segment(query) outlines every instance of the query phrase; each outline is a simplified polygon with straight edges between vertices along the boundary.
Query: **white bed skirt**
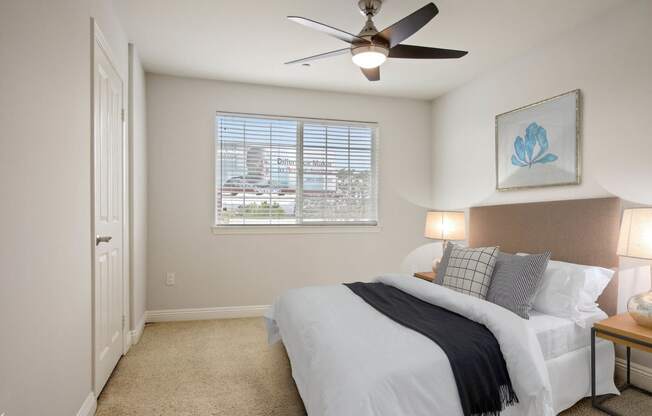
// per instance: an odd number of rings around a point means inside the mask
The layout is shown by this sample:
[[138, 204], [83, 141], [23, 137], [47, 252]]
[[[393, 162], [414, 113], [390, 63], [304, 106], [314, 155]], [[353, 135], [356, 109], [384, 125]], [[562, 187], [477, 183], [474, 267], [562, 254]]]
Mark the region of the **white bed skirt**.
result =
[[[554, 407], [557, 413], [569, 408], [583, 398], [591, 395], [590, 363], [591, 349], [589, 346], [562, 355], [546, 362], [551, 385]], [[620, 394], [614, 383], [615, 355], [613, 343], [605, 340], [597, 340], [596, 345], [596, 390], [598, 395], [607, 394]]]

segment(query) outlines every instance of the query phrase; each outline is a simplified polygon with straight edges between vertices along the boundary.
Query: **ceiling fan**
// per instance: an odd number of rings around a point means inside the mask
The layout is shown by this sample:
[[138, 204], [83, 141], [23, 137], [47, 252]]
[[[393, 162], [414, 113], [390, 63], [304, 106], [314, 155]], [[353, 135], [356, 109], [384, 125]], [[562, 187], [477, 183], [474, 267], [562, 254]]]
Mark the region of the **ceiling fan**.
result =
[[464, 57], [469, 52], [460, 50], [444, 49], [402, 44], [400, 43], [418, 31], [439, 13], [435, 4], [431, 2], [399, 21], [379, 32], [374, 25], [372, 18], [379, 12], [383, 0], [358, 0], [358, 7], [367, 20], [363, 28], [357, 35], [299, 16], [288, 16], [288, 19], [305, 26], [317, 30], [350, 44], [349, 47], [320, 54], [288, 62], [286, 64], [301, 64], [350, 52], [352, 56], [353, 63], [359, 66], [362, 72], [369, 81], [378, 81], [380, 77], [380, 66], [388, 58], [427, 59], [450, 59]]

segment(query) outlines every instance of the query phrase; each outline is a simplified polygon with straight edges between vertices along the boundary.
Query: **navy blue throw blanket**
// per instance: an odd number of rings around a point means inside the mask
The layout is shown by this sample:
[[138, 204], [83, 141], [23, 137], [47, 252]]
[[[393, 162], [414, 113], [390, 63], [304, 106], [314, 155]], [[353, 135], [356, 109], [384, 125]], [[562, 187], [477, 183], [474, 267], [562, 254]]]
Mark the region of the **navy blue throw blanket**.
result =
[[464, 416], [498, 416], [504, 408], [519, 402], [514, 391], [499, 344], [491, 332], [483, 325], [457, 314], [414, 297], [394, 287], [380, 283], [359, 283], [344, 284], [371, 306], [389, 318], [425, 336], [438, 344], [448, 357], [456, 383]]

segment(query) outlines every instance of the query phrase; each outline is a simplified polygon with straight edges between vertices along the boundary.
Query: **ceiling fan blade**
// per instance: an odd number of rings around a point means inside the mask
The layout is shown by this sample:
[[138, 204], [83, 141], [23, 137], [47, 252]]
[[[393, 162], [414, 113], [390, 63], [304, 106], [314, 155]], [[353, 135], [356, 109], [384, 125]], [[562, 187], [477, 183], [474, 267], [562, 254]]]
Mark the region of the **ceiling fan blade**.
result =
[[350, 48], [344, 48], [308, 57], [291, 61], [285, 63], [285, 65], [311, 62], [312, 61], [326, 58], [343, 54], [350, 52]]
[[389, 43], [390, 48], [395, 46], [415, 33], [419, 30], [433, 18], [438, 14], [438, 9], [435, 4], [431, 2], [413, 13], [383, 30], [377, 34], [372, 38], [374, 41], [383, 40]]
[[427, 47], [411, 45], [406, 45], [400, 44], [390, 49], [388, 57], [393, 58], [422, 59], [449, 59], [460, 58], [464, 56], [469, 52], [466, 51]]
[[380, 67], [376, 67], [374, 68], [360, 68], [362, 72], [369, 81], [376, 81], [380, 80]]
[[341, 30], [303, 17], [295, 16], [288, 16], [287, 18], [290, 20], [310, 28], [327, 34], [343, 41], [351, 44], [356, 43], [370, 43], [365, 39], [357, 36], [347, 32]]

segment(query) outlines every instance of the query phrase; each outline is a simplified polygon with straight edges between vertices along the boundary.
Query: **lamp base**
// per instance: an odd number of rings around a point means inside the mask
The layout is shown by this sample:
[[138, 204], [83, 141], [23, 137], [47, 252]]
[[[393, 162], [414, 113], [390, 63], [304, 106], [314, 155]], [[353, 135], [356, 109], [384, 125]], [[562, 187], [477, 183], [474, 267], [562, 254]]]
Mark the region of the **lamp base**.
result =
[[437, 258], [433, 260], [432, 265], [432, 270], [435, 274], [437, 273], [437, 269], [439, 265], [441, 258]]
[[437, 269], [445, 251], [447, 243], [447, 240], [443, 239], [442, 242], [441, 251], [442, 249], [442, 257], [436, 258], [433, 260], [432, 265], [432, 270], [435, 274], [436, 276], [437, 272]]
[[646, 293], [638, 294], [629, 299], [627, 306], [629, 313], [638, 324], [645, 327], [652, 328], [652, 292], [648, 292]]

